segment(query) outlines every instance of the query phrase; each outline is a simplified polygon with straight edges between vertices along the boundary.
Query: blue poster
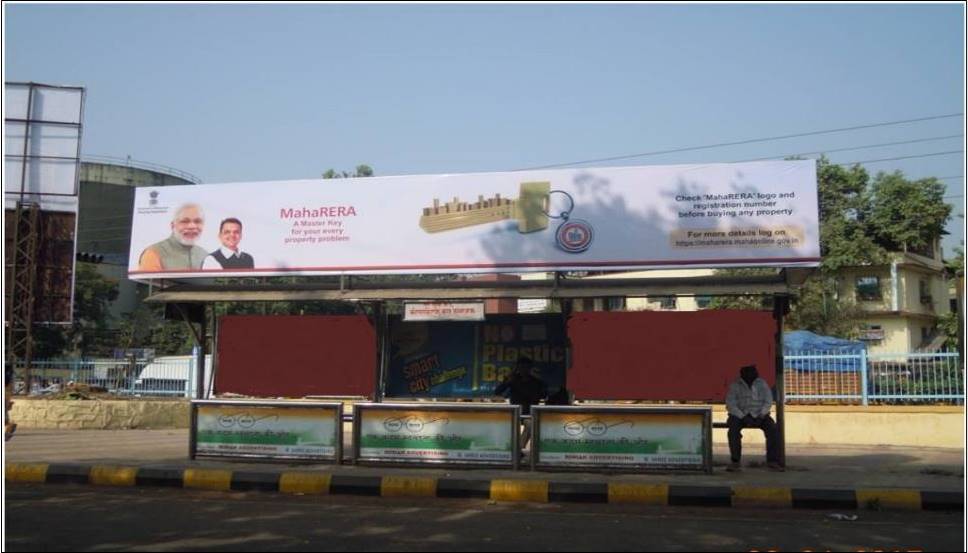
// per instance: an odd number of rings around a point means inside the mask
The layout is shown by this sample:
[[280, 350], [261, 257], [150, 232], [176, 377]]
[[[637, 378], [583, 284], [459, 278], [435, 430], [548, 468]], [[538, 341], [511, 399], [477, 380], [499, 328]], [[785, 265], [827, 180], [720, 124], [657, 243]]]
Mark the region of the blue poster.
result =
[[482, 322], [441, 321], [437, 322], [405, 322], [399, 317], [390, 320], [390, 352], [388, 364], [386, 397], [467, 398], [491, 397], [497, 384], [511, 372], [520, 356], [528, 356], [534, 361], [536, 376], [546, 383], [551, 394], [565, 384], [566, 346], [564, 321], [560, 315], [492, 315]]

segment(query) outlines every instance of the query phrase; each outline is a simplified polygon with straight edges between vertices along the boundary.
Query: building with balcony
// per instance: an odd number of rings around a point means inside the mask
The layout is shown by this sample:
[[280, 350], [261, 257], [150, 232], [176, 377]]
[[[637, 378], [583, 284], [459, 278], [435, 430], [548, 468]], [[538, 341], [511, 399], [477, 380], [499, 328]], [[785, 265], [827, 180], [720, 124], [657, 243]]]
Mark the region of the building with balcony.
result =
[[913, 253], [909, 252], [892, 252], [887, 264], [844, 268], [838, 274], [840, 300], [854, 302], [864, 312], [863, 327], [860, 339], [867, 341], [870, 353], [880, 353], [940, 349], [945, 340], [938, 331], [939, 318], [950, 312], [949, 286], [945, 279], [944, 268], [940, 253], [940, 246], [936, 242], [932, 252]]

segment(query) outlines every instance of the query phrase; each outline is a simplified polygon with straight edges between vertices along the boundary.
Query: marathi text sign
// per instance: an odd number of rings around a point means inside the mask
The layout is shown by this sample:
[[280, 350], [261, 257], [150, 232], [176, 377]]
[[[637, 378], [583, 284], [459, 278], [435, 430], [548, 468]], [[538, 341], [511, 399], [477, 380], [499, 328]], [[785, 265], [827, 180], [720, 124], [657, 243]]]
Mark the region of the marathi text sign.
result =
[[442, 463], [497, 465], [510, 466], [517, 462], [517, 406], [474, 407], [455, 405], [445, 406], [441, 405], [427, 406], [391, 404], [355, 404], [354, 409], [354, 425], [356, 460], [366, 462]]
[[534, 463], [537, 468], [573, 467], [648, 468], [671, 468], [701, 470], [710, 468], [710, 424], [711, 411], [707, 409], [678, 409], [551, 407], [533, 407], [536, 429]]
[[301, 402], [297, 404], [203, 401], [193, 401], [193, 455], [227, 457], [249, 457], [338, 462], [341, 456], [342, 444], [342, 403], [313, 403]]
[[474, 174], [358, 178], [137, 188], [134, 208], [129, 273], [134, 278], [191, 277], [300, 274], [423, 273], [748, 266], [816, 266], [820, 260], [816, 172], [813, 160], [691, 165], [573, 169]]
[[484, 302], [470, 302], [466, 303], [450, 302], [407, 302], [405, 304], [404, 321], [440, 321], [444, 320], [459, 321], [483, 321], [485, 317]]

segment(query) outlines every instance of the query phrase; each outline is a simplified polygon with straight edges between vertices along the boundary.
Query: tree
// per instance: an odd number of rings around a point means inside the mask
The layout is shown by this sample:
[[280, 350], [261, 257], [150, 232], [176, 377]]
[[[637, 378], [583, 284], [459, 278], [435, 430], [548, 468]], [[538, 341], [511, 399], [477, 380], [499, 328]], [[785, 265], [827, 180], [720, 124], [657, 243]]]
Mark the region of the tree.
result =
[[119, 296], [119, 283], [98, 273], [95, 263], [77, 263], [75, 276], [74, 323], [72, 330], [75, 351], [83, 355], [107, 355], [113, 353], [115, 332], [112, 326], [113, 317], [110, 312], [110, 306]]
[[965, 254], [963, 246], [956, 246], [954, 249], [954, 257], [945, 261], [945, 267], [946, 275], [950, 278], [964, 277], [964, 256]]
[[944, 201], [945, 188], [941, 182], [933, 177], [913, 181], [906, 179], [900, 171], [888, 174], [882, 173], [877, 175], [873, 184], [868, 208], [870, 229], [880, 245], [892, 251], [907, 251], [930, 250], [935, 240], [946, 233], [944, 228], [951, 215], [952, 207]]
[[64, 355], [70, 347], [70, 335], [69, 328], [59, 326], [35, 325], [32, 331], [33, 345], [32, 352], [32, 356], [37, 359], [48, 359], [58, 357]]
[[363, 164], [357, 166], [354, 173], [350, 173], [346, 171], [338, 172], [331, 168], [326, 171], [321, 175], [323, 179], [353, 178], [370, 177], [374, 175], [373, 169], [370, 166]]
[[944, 346], [951, 349], [959, 348], [962, 335], [961, 330], [961, 323], [959, 319], [959, 313], [952, 311], [939, 316], [938, 328], [946, 338]]
[[869, 232], [867, 218], [870, 196], [868, 191], [869, 177], [865, 169], [857, 165], [848, 169], [831, 163], [822, 156], [817, 162], [821, 263], [821, 271], [835, 271], [843, 267], [884, 262], [887, 251], [873, 239]]
[[[942, 316], [939, 321], [938, 327], [947, 337], [945, 347], [956, 348], [963, 353], [963, 325], [964, 307], [961, 303], [959, 310], [950, 312]], [[954, 248], [954, 257], [945, 261], [945, 272], [948, 279], [955, 280], [955, 286], [963, 286], [964, 270], [964, 240], [961, 245]]]

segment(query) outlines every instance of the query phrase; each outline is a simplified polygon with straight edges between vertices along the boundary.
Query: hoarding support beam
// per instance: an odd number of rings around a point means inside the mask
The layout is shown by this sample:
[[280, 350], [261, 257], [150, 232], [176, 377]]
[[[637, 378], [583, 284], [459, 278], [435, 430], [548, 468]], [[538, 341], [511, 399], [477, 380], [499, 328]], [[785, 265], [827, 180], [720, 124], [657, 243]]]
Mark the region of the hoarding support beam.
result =
[[6, 299], [9, 310], [7, 314], [7, 361], [15, 366], [18, 359], [23, 359], [25, 371], [23, 392], [29, 396], [31, 388], [31, 372], [33, 337], [32, 332], [37, 274], [37, 260], [39, 241], [39, 230], [40, 210], [37, 204], [22, 201], [17, 203], [14, 215], [12, 259], [8, 260], [10, 264], [10, 275], [12, 282], [9, 287], [10, 294]]

